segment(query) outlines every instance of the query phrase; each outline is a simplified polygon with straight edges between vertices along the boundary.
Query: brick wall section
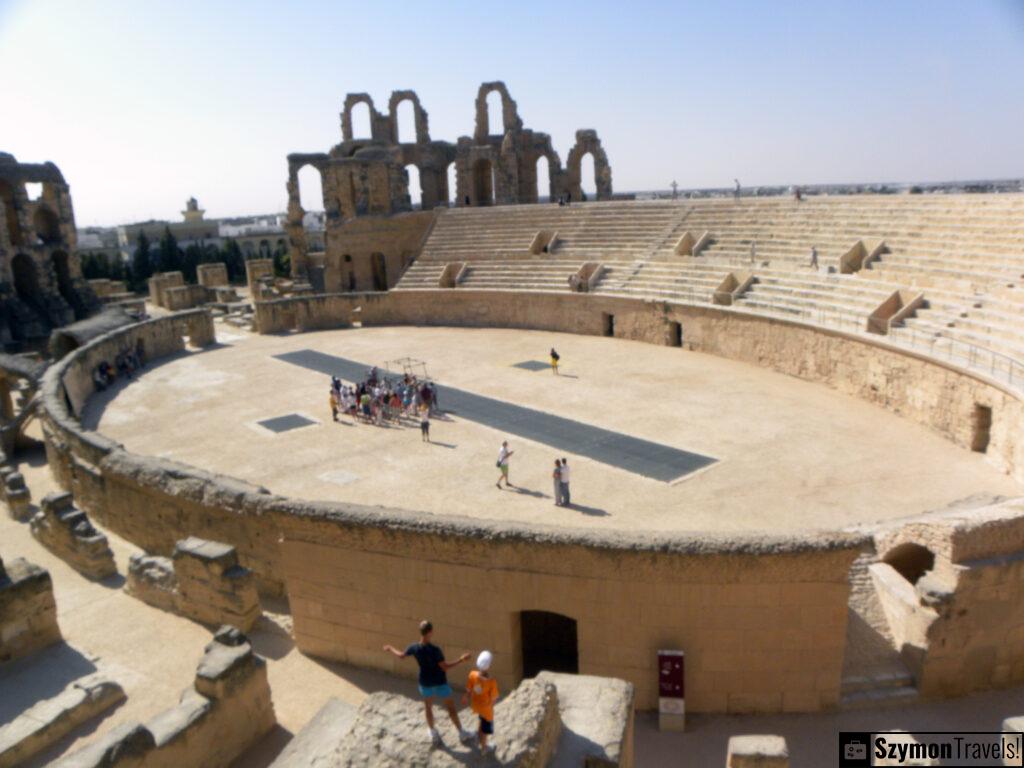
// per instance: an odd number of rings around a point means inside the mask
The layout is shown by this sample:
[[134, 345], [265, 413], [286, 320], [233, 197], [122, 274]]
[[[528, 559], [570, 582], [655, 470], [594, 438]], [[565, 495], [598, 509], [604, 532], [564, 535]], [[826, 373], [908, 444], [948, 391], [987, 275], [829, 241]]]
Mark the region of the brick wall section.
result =
[[495, 652], [494, 671], [502, 686], [511, 689], [521, 676], [520, 610], [548, 610], [577, 619], [580, 673], [619, 677], [634, 684], [639, 708], [656, 707], [657, 689], [656, 650], [679, 647], [687, 652], [687, 700], [690, 711], [739, 712], [811, 711], [836, 706], [846, 633], [847, 571], [857, 550], [843, 547], [747, 551], [656, 553], [648, 551], [608, 550], [577, 544], [432, 535], [374, 528], [356, 529], [322, 521], [304, 541], [286, 533], [283, 564], [298, 646], [306, 653], [413, 676], [416, 665], [395, 660], [380, 651], [382, 644], [413, 641], [417, 623], [428, 616], [435, 624], [437, 639], [452, 657], [486, 648]]

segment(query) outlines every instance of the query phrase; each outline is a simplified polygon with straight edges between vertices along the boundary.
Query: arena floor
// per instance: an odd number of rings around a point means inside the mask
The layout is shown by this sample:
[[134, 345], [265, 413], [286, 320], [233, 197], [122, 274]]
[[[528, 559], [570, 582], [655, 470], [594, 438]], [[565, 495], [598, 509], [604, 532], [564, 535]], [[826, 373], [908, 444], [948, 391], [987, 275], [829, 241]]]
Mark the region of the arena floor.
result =
[[[687, 531], [783, 531], [837, 527], [917, 514], [974, 494], [1021, 494], [1021, 486], [976, 455], [913, 423], [827, 388], [745, 364], [678, 349], [605, 338], [514, 330], [392, 327], [342, 330], [279, 336], [260, 336], [218, 327], [219, 346], [200, 352], [188, 352], [149, 367], [138, 379], [91, 398], [82, 422], [140, 453], [162, 456], [249, 480], [284, 495], [570, 526]], [[627, 468], [597, 461], [583, 445], [576, 451], [512, 435], [455, 413], [432, 422], [433, 444], [422, 443], [417, 425], [381, 428], [346, 419], [331, 423], [326, 375], [294, 362], [295, 353], [306, 350], [380, 366], [404, 356], [423, 360], [439, 385], [442, 410], [446, 405], [446, 387], [543, 412], [576, 422], [715, 460], [672, 481], [643, 476], [643, 456]], [[568, 456], [572, 471], [572, 507], [554, 507], [551, 472], [555, 456]], [[514, 490], [496, 490], [495, 454], [506, 437], [516, 452], [510, 463]], [[545, 361], [551, 345], [562, 355], [562, 376], [515, 366], [526, 361]], [[296, 414], [316, 423], [276, 433], [257, 422]]]

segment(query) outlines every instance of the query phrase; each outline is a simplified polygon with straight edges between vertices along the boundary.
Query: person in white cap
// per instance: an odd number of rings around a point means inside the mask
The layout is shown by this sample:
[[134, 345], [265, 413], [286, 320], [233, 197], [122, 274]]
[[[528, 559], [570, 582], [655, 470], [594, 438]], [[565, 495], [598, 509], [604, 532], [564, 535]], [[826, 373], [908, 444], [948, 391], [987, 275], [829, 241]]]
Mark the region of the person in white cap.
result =
[[494, 749], [487, 742], [489, 736], [493, 735], [494, 704], [499, 695], [497, 682], [489, 673], [493, 658], [491, 651], [484, 650], [478, 655], [475, 669], [469, 673], [466, 691], [463, 697], [462, 704], [470, 703], [473, 712], [479, 716], [479, 728], [478, 735], [481, 752], [485, 753]]

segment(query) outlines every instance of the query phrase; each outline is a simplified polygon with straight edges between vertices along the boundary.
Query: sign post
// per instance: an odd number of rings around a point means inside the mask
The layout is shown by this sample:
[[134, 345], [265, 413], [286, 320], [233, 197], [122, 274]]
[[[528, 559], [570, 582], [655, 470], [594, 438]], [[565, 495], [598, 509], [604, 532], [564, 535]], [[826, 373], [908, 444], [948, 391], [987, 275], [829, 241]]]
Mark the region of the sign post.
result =
[[682, 650], [658, 650], [659, 697], [659, 730], [674, 731], [683, 731], [685, 727], [685, 691], [684, 684], [685, 656]]

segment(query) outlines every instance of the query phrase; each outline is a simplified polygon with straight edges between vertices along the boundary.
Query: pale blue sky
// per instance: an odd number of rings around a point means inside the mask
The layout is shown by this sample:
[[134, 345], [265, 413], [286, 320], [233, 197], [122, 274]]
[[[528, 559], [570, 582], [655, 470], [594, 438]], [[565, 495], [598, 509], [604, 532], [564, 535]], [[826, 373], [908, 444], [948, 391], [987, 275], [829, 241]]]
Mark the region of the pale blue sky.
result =
[[0, 0], [0, 148], [25, 161], [54, 160], [71, 183], [79, 226], [177, 215], [186, 197], [195, 194], [212, 217], [284, 210], [287, 152], [324, 151], [340, 140], [338, 113], [346, 91], [368, 91], [382, 109], [392, 89], [415, 88], [429, 113], [432, 137], [450, 140], [472, 132], [473, 102], [479, 82], [502, 78], [508, 85], [527, 127], [550, 133], [563, 162], [578, 127], [597, 128], [610, 158], [616, 190], [663, 188], [674, 178], [683, 186], [728, 186], [736, 175], [745, 185], [1024, 177], [1024, 0], [972, 0], [632, 2], [342, 2], [175, 0]]

